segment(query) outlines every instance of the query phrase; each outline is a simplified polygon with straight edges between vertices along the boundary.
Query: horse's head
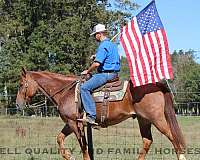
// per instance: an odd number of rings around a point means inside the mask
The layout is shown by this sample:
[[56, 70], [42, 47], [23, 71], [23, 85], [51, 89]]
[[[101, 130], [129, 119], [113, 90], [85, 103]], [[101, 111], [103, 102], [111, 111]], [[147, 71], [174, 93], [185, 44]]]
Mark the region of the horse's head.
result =
[[16, 106], [18, 109], [22, 109], [26, 104], [26, 102], [30, 102], [31, 98], [35, 95], [38, 88], [38, 85], [36, 81], [31, 77], [30, 73], [29, 73], [23, 68], [22, 67], [21, 79], [20, 77], [19, 87], [16, 100]]

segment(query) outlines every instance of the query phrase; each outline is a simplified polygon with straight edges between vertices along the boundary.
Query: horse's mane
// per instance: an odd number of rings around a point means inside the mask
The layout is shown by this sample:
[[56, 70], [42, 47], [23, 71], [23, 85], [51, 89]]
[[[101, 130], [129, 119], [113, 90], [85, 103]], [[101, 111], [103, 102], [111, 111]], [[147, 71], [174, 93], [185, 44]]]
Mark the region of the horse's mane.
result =
[[66, 75], [61, 74], [57, 73], [50, 72], [46, 71], [27, 71], [28, 75], [29, 74], [34, 78], [41, 78], [39, 79], [43, 78], [47, 80], [51, 80], [64, 81], [62, 82], [69, 81], [73, 81], [78, 79], [79, 77], [75, 75], [70, 74]]

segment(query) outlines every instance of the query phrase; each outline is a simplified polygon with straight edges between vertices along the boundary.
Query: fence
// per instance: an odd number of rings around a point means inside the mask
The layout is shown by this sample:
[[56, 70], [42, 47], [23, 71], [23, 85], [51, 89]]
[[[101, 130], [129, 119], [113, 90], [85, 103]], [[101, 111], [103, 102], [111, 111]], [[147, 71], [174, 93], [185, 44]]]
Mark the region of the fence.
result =
[[[56, 107], [52, 105], [52, 103], [45, 97], [41, 94], [37, 94], [33, 99], [31, 106], [29, 106], [29, 108], [24, 109], [22, 113], [20, 113], [24, 116], [38, 116], [42, 117], [53, 116], [58, 116], [58, 113]], [[184, 100], [185, 101], [187, 102], [183, 103], [182, 100], [182, 98], [180, 101], [178, 100], [174, 103], [175, 111], [177, 115], [190, 116], [200, 116], [200, 102], [192, 102]], [[14, 103], [13, 101], [10, 105], [6, 102], [12, 99], [15, 99], [16, 95], [8, 95], [6, 96], [2, 94], [0, 94], [0, 115], [13, 115], [18, 113]], [[182, 93], [184, 95], [186, 94], [183, 92], [179, 93], [175, 93], [174, 91], [175, 95], [179, 95], [180, 98]]]
[[[26, 109], [21, 112], [19, 118], [15, 117], [20, 114], [15, 107], [1, 107], [0, 112], [1, 113], [0, 120], [0, 159], [7, 160], [50, 160], [56, 160], [61, 159], [56, 141], [56, 136], [60, 131], [64, 125], [58, 116], [57, 109], [53, 106], [43, 97], [41, 101], [33, 103], [28, 110]], [[93, 134], [94, 148], [94, 154], [95, 160], [127, 160], [136, 159], [139, 153], [139, 150], [142, 145], [142, 140], [139, 132], [139, 128], [136, 120], [129, 119], [127, 121], [100, 131], [94, 130]], [[198, 143], [200, 140], [199, 136], [200, 126], [198, 122], [200, 119], [199, 115], [200, 107], [199, 102], [191, 102], [189, 103], [176, 103], [175, 105], [177, 114], [182, 116], [178, 116], [179, 123], [186, 138], [187, 146], [186, 155], [189, 160], [197, 160], [200, 156], [200, 147]], [[166, 138], [153, 127], [152, 130], [154, 136], [154, 142], [148, 155], [146, 160], [161, 160], [176, 159], [175, 153], [172, 146]], [[66, 141], [66, 146], [78, 160], [82, 158], [78, 144], [74, 135], [70, 135]], [[8, 116], [13, 115], [15, 116]]]
[[53, 117], [58, 116], [57, 108], [54, 106], [41, 106], [39, 107], [32, 107], [24, 109], [23, 110], [19, 112], [17, 109], [18, 108], [1, 108], [0, 111], [0, 115], [1, 115], [4, 116], [2, 115], [9, 116], [19, 114], [23, 116], [44, 117]]
[[192, 116], [200, 116], [200, 102], [189, 102], [187, 103], [178, 103], [175, 105], [176, 109], [176, 114], [180, 115], [189, 116], [187, 115]]
[[[51, 105], [48, 105], [45, 103], [39, 106], [30, 106], [30, 107], [23, 110], [19, 113], [23, 116], [29, 116], [46, 117], [51, 117], [58, 116], [57, 108], [56, 107]], [[173, 106], [175, 106], [175, 111], [177, 115], [188, 116], [200, 116], [200, 102], [189, 102], [187, 103], [177, 103]], [[12, 108], [6, 108], [2, 107], [1, 109], [0, 107], [0, 115], [14, 115], [18, 113], [20, 112], [18, 112], [16, 107]]]
[[[61, 130], [64, 125], [60, 118], [56, 117], [39, 118], [31, 117], [16, 118], [12, 117], [10, 118], [3, 116], [0, 120], [0, 159], [5, 160], [57, 160], [61, 159], [56, 141], [56, 136]], [[94, 154], [95, 160], [131, 160], [136, 159], [139, 153], [139, 150], [142, 146], [142, 139], [139, 132], [139, 128], [136, 120], [129, 119], [119, 124], [99, 131], [93, 129]], [[200, 138], [199, 134], [200, 130], [200, 123], [193, 124], [200, 119], [200, 117], [184, 117], [180, 116], [178, 120], [181, 126], [187, 142], [187, 146], [186, 155], [188, 160], [199, 160], [200, 154], [199, 144]], [[153, 127], [152, 130], [154, 139], [154, 143], [152, 144], [151, 149], [147, 156], [147, 160], [175, 160], [176, 156], [172, 146], [166, 137], [165, 137]], [[65, 141], [66, 146], [77, 160], [81, 160], [82, 157], [79, 146], [74, 135], [70, 135]]]

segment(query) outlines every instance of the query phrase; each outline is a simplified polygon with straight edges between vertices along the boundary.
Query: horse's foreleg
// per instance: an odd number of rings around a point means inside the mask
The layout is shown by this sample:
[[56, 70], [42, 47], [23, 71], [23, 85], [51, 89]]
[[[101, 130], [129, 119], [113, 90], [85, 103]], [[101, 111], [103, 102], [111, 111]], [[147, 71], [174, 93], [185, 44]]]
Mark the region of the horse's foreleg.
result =
[[[90, 160], [90, 158], [87, 148], [87, 144], [84, 130], [82, 129], [84, 129], [82, 125], [82, 127], [78, 127], [78, 125], [74, 122], [72, 123], [73, 127], [73, 130], [76, 136], [78, 141], [83, 155], [83, 159], [86, 160]], [[83, 131], [80, 131], [81, 130]]]
[[71, 134], [72, 132], [71, 128], [67, 125], [69, 124], [66, 124], [62, 130], [58, 135], [57, 138], [57, 142], [59, 146], [59, 150], [61, 154], [64, 159], [65, 160], [69, 160], [73, 159], [70, 157], [72, 157], [70, 152], [65, 148], [64, 144], [64, 140], [67, 136]]
[[147, 120], [141, 117], [137, 117], [140, 129], [140, 131], [143, 141], [143, 147], [139, 154], [138, 160], [144, 160], [146, 155], [148, 152], [153, 141], [152, 135], [151, 132], [151, 123]]
[[84, 130], [83, 133], [83, 135], [81, 137], [81, 144], [79, 141], [79, 145], [80, 144], [83, 155], [84, 160], [90, 160], [90, 158], [87, 147], [87, 142]]

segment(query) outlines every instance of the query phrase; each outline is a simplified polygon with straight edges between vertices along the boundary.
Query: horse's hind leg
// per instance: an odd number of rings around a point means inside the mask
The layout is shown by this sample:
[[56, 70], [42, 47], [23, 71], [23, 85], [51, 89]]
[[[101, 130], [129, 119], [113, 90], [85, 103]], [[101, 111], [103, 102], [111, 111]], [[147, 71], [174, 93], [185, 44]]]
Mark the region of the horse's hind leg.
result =
[[144, 160], [146, 155], [148, 152], [153, 141], [152, 135], [151, 132], [151, 123], [147, 120], [143, 118], [138, 116], [139, 117], [137, 117], [140, 129], [140, 131], [143, 141], [143, 147], [139, 154], [138, 160]]
[[72, 160], [71, 156], [72, 157], [70, 152], [65, 149], [64, 143], [64, 139], [69, 135], [73, 132], [72, 131], [68, 124], [66, 124], [62, 130], [58, 135], [57, 138], [57, 142], [59, 146], [59, 150], [61, 154], [64, 159], [65, 160], [70, 160], [70, 157]]
[[[181, 150], [180, 152], [176, 142], [175, 141], [175, 140], [172, 135], [170, 128], [163, 114], [163, 116], [160, 115], [160, 118], [155, 120], [153, 123], [158, 130], [162, 133], [170, 140], [173, 145], [177, 155], [177, 159], [180, 160], [186, 160], [185, 156], [183, 156], [185, 155], [181, 153]], [[162, 117], [164, 118], [161, 118]]]

